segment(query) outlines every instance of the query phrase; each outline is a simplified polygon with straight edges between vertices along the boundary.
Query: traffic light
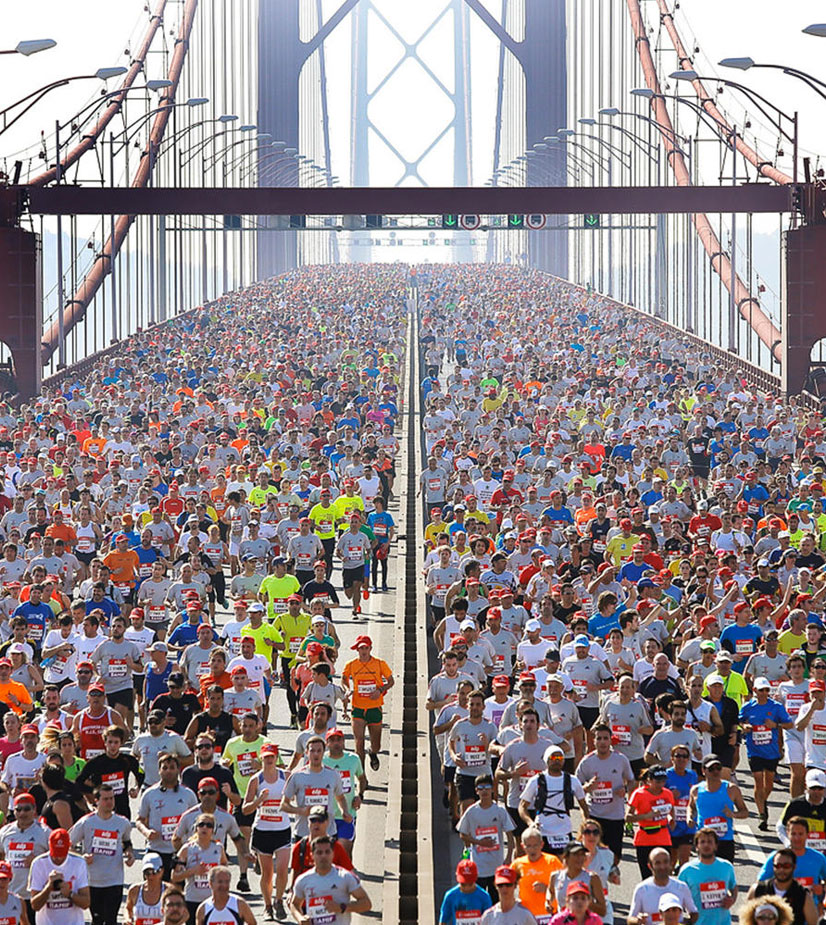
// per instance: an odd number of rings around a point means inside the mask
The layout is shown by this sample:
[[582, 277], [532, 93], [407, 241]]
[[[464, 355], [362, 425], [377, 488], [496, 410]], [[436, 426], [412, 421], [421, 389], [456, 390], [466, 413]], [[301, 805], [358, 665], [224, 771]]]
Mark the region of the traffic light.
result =
[[457, 214], [442, 214], [442, 228], [453, 229], [458, 228], [459, 219]]
[[306, 228], [306, 215], [289, 215], [289, 229], [302, 229]]
[[367, 229], [380, 229], [383, 225], [383, 215], [369, 214], [365, 216], [365, 224]]
[[584, 223], [585, 227], [590, 228], [600, 228], [600, 215], [596, 214], [584, 214]]
[[507, 225], [509, 228], [522, 229], [525, 227], [524, 214], [509, 214], [507, 217]]

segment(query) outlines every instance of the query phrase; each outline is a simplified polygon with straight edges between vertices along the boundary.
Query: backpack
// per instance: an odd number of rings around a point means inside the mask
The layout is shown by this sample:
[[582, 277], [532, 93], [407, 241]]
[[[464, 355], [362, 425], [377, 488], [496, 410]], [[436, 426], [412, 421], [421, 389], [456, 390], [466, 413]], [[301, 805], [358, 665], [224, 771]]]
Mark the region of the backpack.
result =
[[[567, 815], [574, 807], [574, 801], [571, 780], [571, 775], [567, 772], [563, 770], [563, 787], [562, 789], [564, 810], [548, 809], [547, 814], [560, 815]], [[534, 809], [536, 817], [545, 813], [548, 796], [547, 778], [544, 772], [539, 774], [537, 785], [537, 792]]]

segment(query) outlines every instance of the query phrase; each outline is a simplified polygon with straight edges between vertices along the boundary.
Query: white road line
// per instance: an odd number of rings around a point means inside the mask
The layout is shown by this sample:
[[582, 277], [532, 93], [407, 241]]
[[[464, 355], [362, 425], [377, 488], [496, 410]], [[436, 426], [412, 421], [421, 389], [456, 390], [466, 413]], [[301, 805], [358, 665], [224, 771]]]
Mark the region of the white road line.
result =
[[734, 829], [738, 836], [740, 844], [751, 862], [761, 867], [768, 856], [758, 842], [758, 837], [744, 820], [734, 820]]

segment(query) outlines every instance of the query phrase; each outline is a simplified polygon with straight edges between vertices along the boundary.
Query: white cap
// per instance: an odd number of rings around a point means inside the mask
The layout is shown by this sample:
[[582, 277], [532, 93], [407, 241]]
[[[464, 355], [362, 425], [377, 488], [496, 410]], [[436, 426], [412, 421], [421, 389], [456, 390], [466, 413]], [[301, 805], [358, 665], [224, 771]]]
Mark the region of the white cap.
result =
[[248, 607], [248, 612], [264, 612], [265, 609], [263, 604], [260, 602], [252, 602]]
[[542, 627], [540, 622], [537, 618], [532, 618], [527, 621], [525, 625], [525, 631], [530, 632], [540, 631]]
[[556, 756], [560, 756], [564, 757], [564, 751], [560, 746], [556, 745], [549, 745], [543, 754], [543, 760], [547, 762], [550, 757]]
[[674, 907], [682, 909], [682, 902], [674, 893], [666, 892], [660, 898], [658, 904], [658, 911], [661, 913], [669, 909], [676, 908]]
[[465, 619], [460, 625], [460, 630], [464, 630], [468, 629], [473, 630], [477, 628], [473, 620], [469, 619]]
[[808, 787], [821, 787], [826, 788], [826, 772], [819, 769], [810, 769], [806, 772], [805, 781], [805, 785]]
[[764, 677], [759, 677], [754, 680], [753, 687], [756, 690], [771, 690], [771, 685], [768, 679]]

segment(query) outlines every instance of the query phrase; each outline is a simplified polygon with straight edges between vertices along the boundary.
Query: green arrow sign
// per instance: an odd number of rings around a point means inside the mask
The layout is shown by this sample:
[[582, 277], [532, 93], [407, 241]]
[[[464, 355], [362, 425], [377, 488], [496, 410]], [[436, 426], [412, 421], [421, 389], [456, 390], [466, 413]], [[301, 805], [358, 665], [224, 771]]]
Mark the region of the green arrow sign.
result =
[[515, 228], [520, 228], [524, 226], [524, 215], [520, 214], [509, 214], [508, 217], [508, 227]]
[[454, 228], [458, 226], [458, 215], [454, 214], [446, 214], [442, 216], [442, 226], [446, 228]]
[[595, 228], [600, 226], [600, 216], [596, 214], [584, 214], [584, 222], [586, 227], [593, 227]]

